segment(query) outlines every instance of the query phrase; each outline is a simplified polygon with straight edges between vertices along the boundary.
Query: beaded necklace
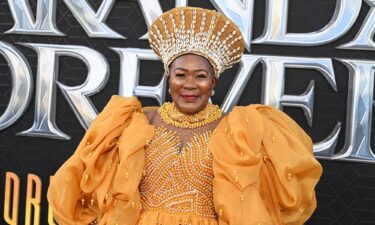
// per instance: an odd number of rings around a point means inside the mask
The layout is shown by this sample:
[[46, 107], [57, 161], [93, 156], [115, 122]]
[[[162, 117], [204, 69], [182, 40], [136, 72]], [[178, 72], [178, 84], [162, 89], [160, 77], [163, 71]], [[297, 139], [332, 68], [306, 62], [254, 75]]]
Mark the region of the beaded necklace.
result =
[[164, 104], [159, 108], [159, 113], [163, 121], [168, 124], [171, 125], [182, 128], [189, 128], [191, 129], [203, 126], [219, 119], [222, 115], [220, 108], [216, 105], [211, 104], [207, 104], [204, 109], [199, 112], [195, 114], [185, 114], [179, 111], [173, 103], [168, 102]]

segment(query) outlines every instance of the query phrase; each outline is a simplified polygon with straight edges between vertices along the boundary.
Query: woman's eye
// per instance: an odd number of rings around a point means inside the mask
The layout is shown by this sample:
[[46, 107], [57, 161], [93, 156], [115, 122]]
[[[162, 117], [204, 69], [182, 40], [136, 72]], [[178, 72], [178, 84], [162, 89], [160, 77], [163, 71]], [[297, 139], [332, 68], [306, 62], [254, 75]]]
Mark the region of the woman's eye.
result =
[[186, 74], [179, 73], [174, 75], [176, 76], [175, 77], [183, 78], [185, 75]]
[[197, 75], [197, 78], [204, 78], [208, 77], [204, 74], [201, 74]]

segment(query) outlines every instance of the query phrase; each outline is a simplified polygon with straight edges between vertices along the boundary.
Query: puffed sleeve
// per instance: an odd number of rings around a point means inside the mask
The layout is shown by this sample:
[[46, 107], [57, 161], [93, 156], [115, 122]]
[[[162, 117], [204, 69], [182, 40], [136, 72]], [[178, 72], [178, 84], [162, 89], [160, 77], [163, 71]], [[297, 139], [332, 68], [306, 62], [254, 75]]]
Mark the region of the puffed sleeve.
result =
[[144, 147], [147, 141], [153, 137], [153, 128], [141, 112], [141, 105], [135, 97], [126, 98], [119, 96], [112, 96], [110, 101], [92, 123], [73, 155], [61, 166], [54, 176], [50, 184], [47, 195], [49, 203], [52, 208], [56, 222], [61, 225], [87, 225], [97, 218], [101, 225], [112, 224], [118, 224], [133, 225], [137, 223], [140, 212], [140, 198], [138, 187], [142, 174], [144, 162]]
[[227, 116], [223, 118], [210, 140], [209, 147], [213, 155], [213, 171], [214, 175], [213, 184], [215, 209], [219, 217], [219, 225], [284, 224], [303, 224], [311, 215], [316, 207], [315, 187], [322, 173], [322, 167], [313, 155], [313, 144], [309, 136], [289, 116], [275, 108], [263, 105], [252, 105], [245, 107], [237, 107]]

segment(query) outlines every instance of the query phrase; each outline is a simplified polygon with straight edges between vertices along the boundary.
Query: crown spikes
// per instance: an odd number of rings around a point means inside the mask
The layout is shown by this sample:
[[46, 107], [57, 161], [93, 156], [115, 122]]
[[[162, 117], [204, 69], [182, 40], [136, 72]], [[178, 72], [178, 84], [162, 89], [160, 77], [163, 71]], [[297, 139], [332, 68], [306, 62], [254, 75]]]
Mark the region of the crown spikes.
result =
[[[159, 19], [155, 20], [153, 25], [150, 28], [150, 32], [149, 39], [151, 47], [159, 57], [163, 60], [166, 71], [168, 74], [168, 66], [177, 56], [191, 52], [201, 55], [207, 58], [215, 68], [215, 77], [227, 68], [231, 67], [233, 63], [238, 62], [242, 54], [243, 43], [237, 41], [242, 40], [241, 32], [237, 32], [238, 28], [228, 19], [215, 11], [191, 7], [183, 7], [181, 8], [176, 8], [163, 14]], [[169, 17], [170, 25], [164, 20]], [[225, 23], [220, 27], [215, 25], [219, 23]], [[197, 18], [199, 14], [200, 18], [199, 24]], [[197, 32], [195, 27], [199, 27]], [[234, 43], [239, 43], [234, 47]], [[225, 31], [231, 29], [228, 33]]]
[[170, 37], [169, 30], [164, 19], [161, 17], [160, 20], [163, 26], [164, 30], [167, 35], [168, 39]]
[[192, 35], [194, 33], [196, 22], [197, 15], [197, 11], [195, 9], [193, 12], [193, 16], [191, 24], [191, 30], [190, 28]]
[[185, 33], [185, 17], [184, 12], [182, 9], [180, 15], [181, 13], [181, 29], [182, 33]]
[[200, 32], [203, 32], [206, 19], [206, 12], [204, 11], [203, 10], [201, 24], [200, 28]]

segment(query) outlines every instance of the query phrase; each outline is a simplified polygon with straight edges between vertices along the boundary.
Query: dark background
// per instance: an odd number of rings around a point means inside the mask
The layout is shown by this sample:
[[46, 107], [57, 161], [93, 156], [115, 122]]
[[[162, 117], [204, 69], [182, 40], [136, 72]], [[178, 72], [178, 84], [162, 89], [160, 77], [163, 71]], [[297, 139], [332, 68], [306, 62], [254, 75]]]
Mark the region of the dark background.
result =
[[[24, 224], [27, 174], [32, 173], [40, 177], [43, 182], [41, 224], [47, 224], [47, 208], [46, 193], [49, 182], [49, 178], [74, 151], [84, 133], [83, 129], [59, 90], [57, 89], [56, 123], [60, 129], [72, 137], [70, 141], [18, 136], [15, 134], [32, 127], [34, 115], [35, 93], [25, 114], [12, 126], [0, 132], [0, 211], [3, 215], [5, 172], [14, 172], [20, 177], [21, 185], [19, 211], [19, 224]], [[118, 94], [119, 70], [119, 56], [108, 47], [126, 47], [149, 48], [147, 41], [138, 39], [148, 30], [137, 1], [133, 0], [117, 0], [107, 20], [107, 25], [128, 39], [118, 40], [89, 38], [62, 0], [57, 0], [57, 13], [56, 22], [59, 30], [66, 34], [67, 37], [3, 34], [13, 26], [13, 22], [7, 1], [0, 1], [0, 40], [16, 46], [26, 57], [32, 68], [35, 85], [37, 57], [33, 50], [16, 44], [17, 42], [26, 43], [42, 43], [78, 45], [88, 46], [102, 53], [106, 58], [110, 66], [110, 75], [109, 82], [103, 90], [90, 98], [100, 112], [112, 94]], [[307, 224], [375, 224], [375, 165], [352, 162], [320, 161], [325, 169], [317, 188], [318, 208]], [[328, 135], [338, 121], [343, 123], [336, 152], [344, 146], [346, 108], [348, 85], [348, 71], [344, 66], [333, 59], [338, 91], [334, 92], [329, 85], [317, 71], [300, 69], [287, 69], [285, 94], [302, 94], [311, 79], [316, 80], [313, 128], [308, 127], [301, 109], [285, 107], [284, 111], [297, 121], [311, 136], [314, 142], [320, 141]], [[369, 10], [368, 6], [364, 1], [359, 17], [350, 31], [345, 35], [332, 43], [317, 47], [298, 47], [263, 45], [252, 45], [252, 54], [263, 54], [279, 56], [294, 56], [365, 59], [371, 60], [375, 59], [375, 54], [370, 51], [340, 50], [335, 48], [354, 38]], [[331, 19], [336, 4], [336, 0], [289, 0], [288, 32], [308, 32], [315, 31], [325, 26]], [[67, 57], [61, 57], [58, 80], [67, 85], [79, 85], [86, 79], [87, 70], [81, 61]], [[238, 104], [245, 105], [260, 102], [262, 66], [258, 66]], [[9, 102], [11, 87], [10, 71], [4, 58], [0, 55], [0, 116]], [[141, 62], [141, 85], [156, 85], [164, 72], [161, 62]], [[215, 104], [221, 104], [232, 82], [238, 66], [234, 66], [220, 77], [213, 100]], [[255, 0], [253, 40], [261, 35], [264, 27], [265, 0]], [[188, 5], [214, 9], [213, 5], [208, 1], [190, 0]], [[174, 1], [160, 1], [164, 11], [174, 7]], [[156, 102], [150, 99], [141, 99], [144, 105], [156, 105]], [[100, 6], [101, 0], [89, 0], [96, 9]], [[36, 9], [36, 0], [30, 0], [34, 14]], [[372, 134], [375, 134], [375, 117], [373, 112]], [[371, 144], [374, 150], [375, 138], [371, 138]], [[5, 224], [3, 217], [0, 218], [0, 224]]]

